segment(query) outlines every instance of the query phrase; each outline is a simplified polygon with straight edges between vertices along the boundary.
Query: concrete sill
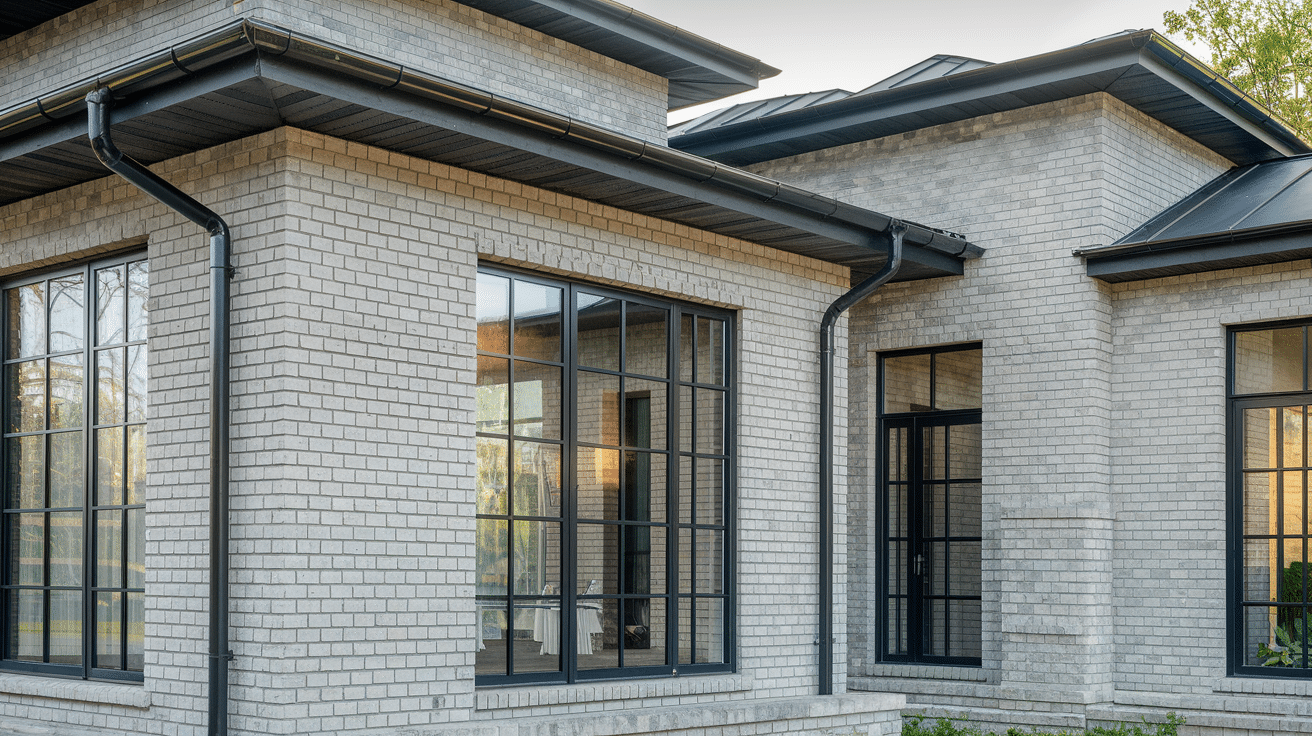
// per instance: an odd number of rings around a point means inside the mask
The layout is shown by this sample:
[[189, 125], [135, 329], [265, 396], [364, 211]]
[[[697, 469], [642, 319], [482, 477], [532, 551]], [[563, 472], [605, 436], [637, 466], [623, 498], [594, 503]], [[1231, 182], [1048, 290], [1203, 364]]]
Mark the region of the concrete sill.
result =
[[150, 694], [142, 684], [97, 682], [15, 674], [0, 674], [0, 695], [23, 696], [117, 706], [144, 710], [150, 708], [151, 702]]

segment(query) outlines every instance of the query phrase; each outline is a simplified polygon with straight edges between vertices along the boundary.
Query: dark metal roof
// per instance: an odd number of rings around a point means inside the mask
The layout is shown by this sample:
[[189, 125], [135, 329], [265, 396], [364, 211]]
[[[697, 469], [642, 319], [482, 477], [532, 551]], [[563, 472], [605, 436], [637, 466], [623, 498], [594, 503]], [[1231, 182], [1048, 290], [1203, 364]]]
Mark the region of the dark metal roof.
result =
[[670, 136], [680, 135], [765, 117], [779, 113], [811, 107], [851, 96], [851, 92], [839, 89], [796, 95], [782, 96], [760, 101], [745, 102], [715, 111], [670, 127], [669, 132]]
[[5, 3], [0, 18], [0, 41], [16, 35], [81, 7], [91, 4], [97, 0], [17, 0], [19, 1]]
[[1237, 163], [1244, 164], [1312, 151], [1281, 121], [1223, 78], [1152, 30], [1119, 34], [1043, 55], [978, 68], [948, 76], [859, 95], [820, 105], [670, 137], [670, 146], [735, 165], [745, 165], [1088, 94], [1105, 91]]
[[862, 95], [915, 84], [920, 82], [952, 75], [991, 65], [989, 62], [957, 56], [943, 55], [936, 55], [874, 84], [855, 94]]
[[669, 109], [674, 110], [722, 98], [757, 88], [759, 80], [776, 76], [781, 71], [758, 60], [611, 0], [455, 0], [461, 3], [659, 75], [669, 79]]
[[1230, 170], [1156, 216], [1110, 246], [1075, 252], [1086, 259], [1089, 275], [1110, 282], [1126, 281], [1312, 258], [1312, 154], [1253, 164]]
[[[115, 140], [125, 152], [147, 164], [287, 125], [481, 172], [850, 267], [859, 275], [877, 270], [884, 262], [882, 243], [893, 218], [681, 152], [498, 97], [262, 23], [243, 21], [0, 112], [0, 205], [106, 176], [86, 141], [85, 94], [98, 86], [110, 86], [118, 100], [113, 115]], [[961, 260], [983, 253], [960, 236], [908, 222], [903, 280], [961, 273]]]

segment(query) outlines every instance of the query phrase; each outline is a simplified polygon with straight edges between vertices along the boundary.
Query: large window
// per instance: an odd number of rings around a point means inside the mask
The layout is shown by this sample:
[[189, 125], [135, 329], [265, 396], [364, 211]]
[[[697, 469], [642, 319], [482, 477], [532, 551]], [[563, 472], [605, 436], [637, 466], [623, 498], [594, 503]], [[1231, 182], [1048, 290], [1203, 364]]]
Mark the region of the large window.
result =
[[880, 571], [880, 656], [882, 660], [967, 665], [981, 664], [981, 350], [977, 345], [924, 351], [891, 353], [880, 356], [878, 531], [884, 556]]
[[3, 466], [3, 664], [7, 669], [96, 678], [140, 679], [143, 664], [144, 528], [148, 273], [146, 261], [137, 255], [9, 282], [3, 288], [4, 399]]
[[730, 563], [732, 450], [731, 325], [729, 313], [485, 267], [478, 277], [477, 474], [477, 681], [483, 684], [642, 676], [729, 669], [732, 650]]
[[1230, 662], [1233, 673], [1265, 676], [1310, 676], [1312, 669], [1308, 648], [1311, 607], [1309, 600], [1309, 469], [1308, 423], [1312, 400], [1312, 386], [1309, 382], [1309, 324], [1289, 323], [1255, 328], [1236, 328], [1230, 332], [1230, 542]]

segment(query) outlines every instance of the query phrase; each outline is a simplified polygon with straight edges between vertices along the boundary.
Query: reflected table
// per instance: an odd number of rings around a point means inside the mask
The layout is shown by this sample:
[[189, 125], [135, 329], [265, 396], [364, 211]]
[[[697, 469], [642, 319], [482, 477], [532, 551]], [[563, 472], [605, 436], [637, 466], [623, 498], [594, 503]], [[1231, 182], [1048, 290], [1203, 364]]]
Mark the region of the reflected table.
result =
[[[554, 605], [535, 609], [534, 620], [533, 639], [542, 643], [540, 654], [545, 655], [558, 655], [560, 646], [560, 609]], [[588, 603], [576, 604], [576, 648], [578, 655], [593, 655], [592, 635], [603, 632], [600, 613], [602, 608], [598, 603]]]

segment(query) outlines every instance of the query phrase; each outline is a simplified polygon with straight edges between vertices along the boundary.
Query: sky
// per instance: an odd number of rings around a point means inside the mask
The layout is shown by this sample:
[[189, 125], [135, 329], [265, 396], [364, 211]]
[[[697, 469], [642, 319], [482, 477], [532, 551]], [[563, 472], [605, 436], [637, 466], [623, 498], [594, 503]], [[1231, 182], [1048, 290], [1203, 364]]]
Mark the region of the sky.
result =
[[[1155, 28], [1164, 34], [1163, 12], [1187, 10], [1191, 0], [817, 0], [786, 2], [780, 0], [620, 0], [623, 4], [765, 62], [784, 71], [772, 79], [764, 80], [757, 91], [670, 114], [673, 124], [734, 103], [830, 89], [859, 90], [935, 54], [950, 54], [999, 63], [1063, 48], [1128, 29]], [[1205, 48], [1180, 37], [1167, 37], [1206, 63], [1210, 55]]]

